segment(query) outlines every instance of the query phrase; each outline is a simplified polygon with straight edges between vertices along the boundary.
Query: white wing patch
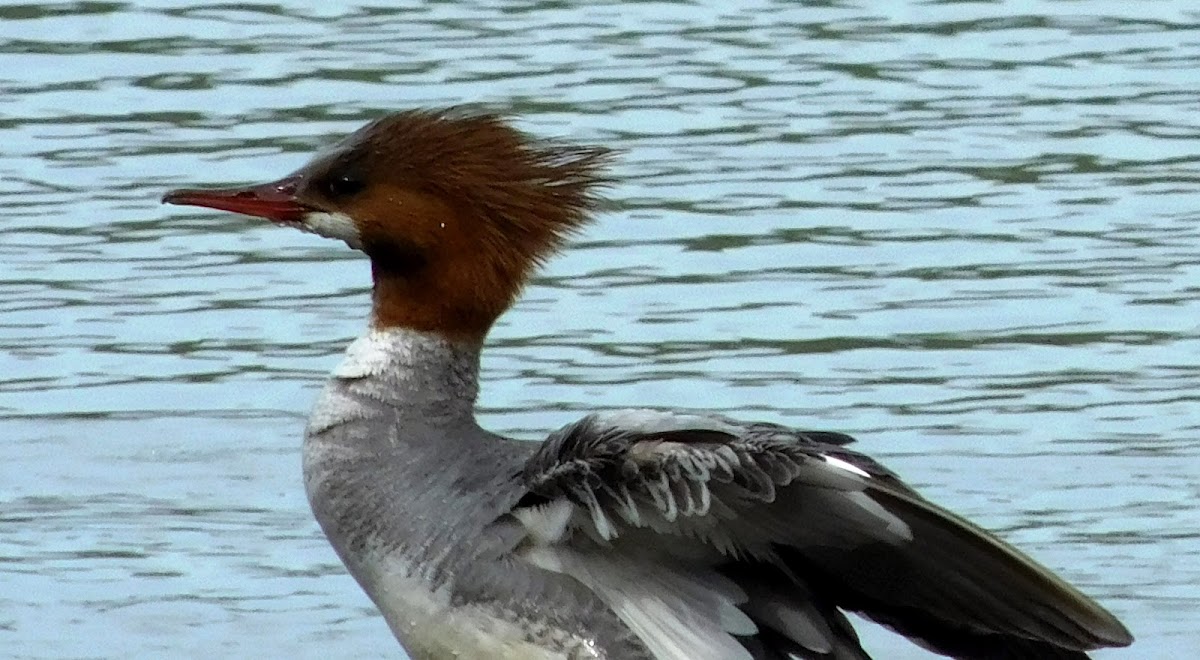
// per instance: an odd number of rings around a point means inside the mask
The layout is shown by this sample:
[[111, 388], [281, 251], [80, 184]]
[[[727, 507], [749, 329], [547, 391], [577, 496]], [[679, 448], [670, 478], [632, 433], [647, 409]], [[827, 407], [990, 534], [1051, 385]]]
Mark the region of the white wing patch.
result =
[[848, 462], [830, 455], [822, 454], [821, 456], [826, 463], [832, 466], [852, 473], [865, 478], [870, 478], [870, 474]]
[[641, 640], [658, 660], [752, 660], [752, 656], [732, 635], [755, 635], [758, 627], [736, 606], [747, 598], [745, 593], [733, 582], [710, 570], [654, 561], [605, 551], [585, 552], [561, 546], [534, 546], [523, 553], [525, 560], [541, 568], [570, 575], [591, 589]]

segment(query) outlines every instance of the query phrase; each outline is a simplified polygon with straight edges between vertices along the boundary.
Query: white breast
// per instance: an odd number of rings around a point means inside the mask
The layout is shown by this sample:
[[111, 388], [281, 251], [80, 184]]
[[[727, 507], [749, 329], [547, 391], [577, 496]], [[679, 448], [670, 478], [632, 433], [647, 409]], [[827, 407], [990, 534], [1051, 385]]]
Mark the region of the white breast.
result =
[[402, 560], [386, 559], [367, 578], [375, 583], [366, 589], [373, 597], [395, 635], [413, 660], [469, 660], [473, 658], [503, 660], [598, 660], [603, 657], [587, 642], [563, 630], [499, 617], [491, 605], [479, 603], [451, 606], [448, 588], [433, 590], [426, 580], [408, 574], [409, 567]]

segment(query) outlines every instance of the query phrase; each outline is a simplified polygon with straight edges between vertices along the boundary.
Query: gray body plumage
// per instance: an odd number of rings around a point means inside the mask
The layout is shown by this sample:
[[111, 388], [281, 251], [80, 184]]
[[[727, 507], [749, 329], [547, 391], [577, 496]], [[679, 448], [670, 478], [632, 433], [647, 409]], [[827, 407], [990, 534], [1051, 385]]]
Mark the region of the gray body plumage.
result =
[[922, 499], [885, 468], [845, 447], [850, 437], [706, 416], [642, 410], [591, 415], [554, 433], [541, 446], [500, 437], [478, 427], [473, 411], [478, 385], [478, 351], [429, 334], [397, 329], [373, 333], [355, 342], [316, 404], [306, 438], [304, 458], [307, 491], [317, 519], [346, 565], [380, 609], [413, 660], [464, 658], [662, 660], [782, 660], [789, 658], [867, 659], [841, 609], [858, 611], [941, 653], [964, 658], [1086, 658], [1086, 649], [1128, 642], [1128, 634], [1110, 614], [996, 538]]
[[[505, 516], [525, 492], [520, 472], [537, 447], [484, 432], [474, 421], [473, 408], [477, 389], [478, 353], [423, 334], [399, 330], [373, 333], [353, 343], [317, 402], [306, 433], [304, 464], [306, 486], [315, 515], [346, 566], [380, 608], [393, 631], [414, 660], [478, 657], [548, 659], [621, 657], [618, 640], [629, 635], [595, 597], [562, 577], [514, 561], [513, 552], [524, 536]], [[583, 621], [594, 617], [597, 623], [608, 622], [615, 649], [602, 648]]]

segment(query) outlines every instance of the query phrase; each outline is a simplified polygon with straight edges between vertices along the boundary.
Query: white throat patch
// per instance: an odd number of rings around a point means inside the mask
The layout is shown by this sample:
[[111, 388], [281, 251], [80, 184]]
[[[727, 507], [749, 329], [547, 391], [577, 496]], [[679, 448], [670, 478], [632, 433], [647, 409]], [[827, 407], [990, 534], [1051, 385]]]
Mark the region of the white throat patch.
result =
[[349, 247], [362, 250], [361, 238], [353, 219], [344, 213], [311, 212], [304, 215], [299, 224], [301, 229], [325, 237], [344, 241]]

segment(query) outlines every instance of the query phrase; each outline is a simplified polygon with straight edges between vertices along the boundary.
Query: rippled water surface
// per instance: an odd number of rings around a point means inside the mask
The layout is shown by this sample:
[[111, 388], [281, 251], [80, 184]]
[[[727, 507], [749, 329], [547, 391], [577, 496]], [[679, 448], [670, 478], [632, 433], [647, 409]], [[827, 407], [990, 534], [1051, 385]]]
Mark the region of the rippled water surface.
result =
[[[389, 109], [478, 101], [521, 115], [523, 129], [622, 148], [612, 208], [539, 278], [491, 337], [481, 403], [487, 426], [534, 440], [586, 410], [654, 403], [844, 430], [933, 498], [996, 530], [1068, 577], [1123, 618], [1140, 640], [1133, 650], [1097, 653], [1100, 658], [1188, 658], [1200, 641], [1200, 10], [1193, 2], [758, 2], [492, 3], [481, 0], [339, 10], [318, 2], [277, 5], [72, 3], [0, 5], [0, 644], [0, 655], [13, 658], [396, 657], [396, 642], [322, 538], [307, 509], [299, 474], [300, 433], [316, 389], [365, 322], [368, 264], [336, 243], [239, 217], [157, 204], [169, 186], [264, 181], [292, 170], [316, 147]], [[901, 638], [863, 627], [877, 658], [929, 658]]]

